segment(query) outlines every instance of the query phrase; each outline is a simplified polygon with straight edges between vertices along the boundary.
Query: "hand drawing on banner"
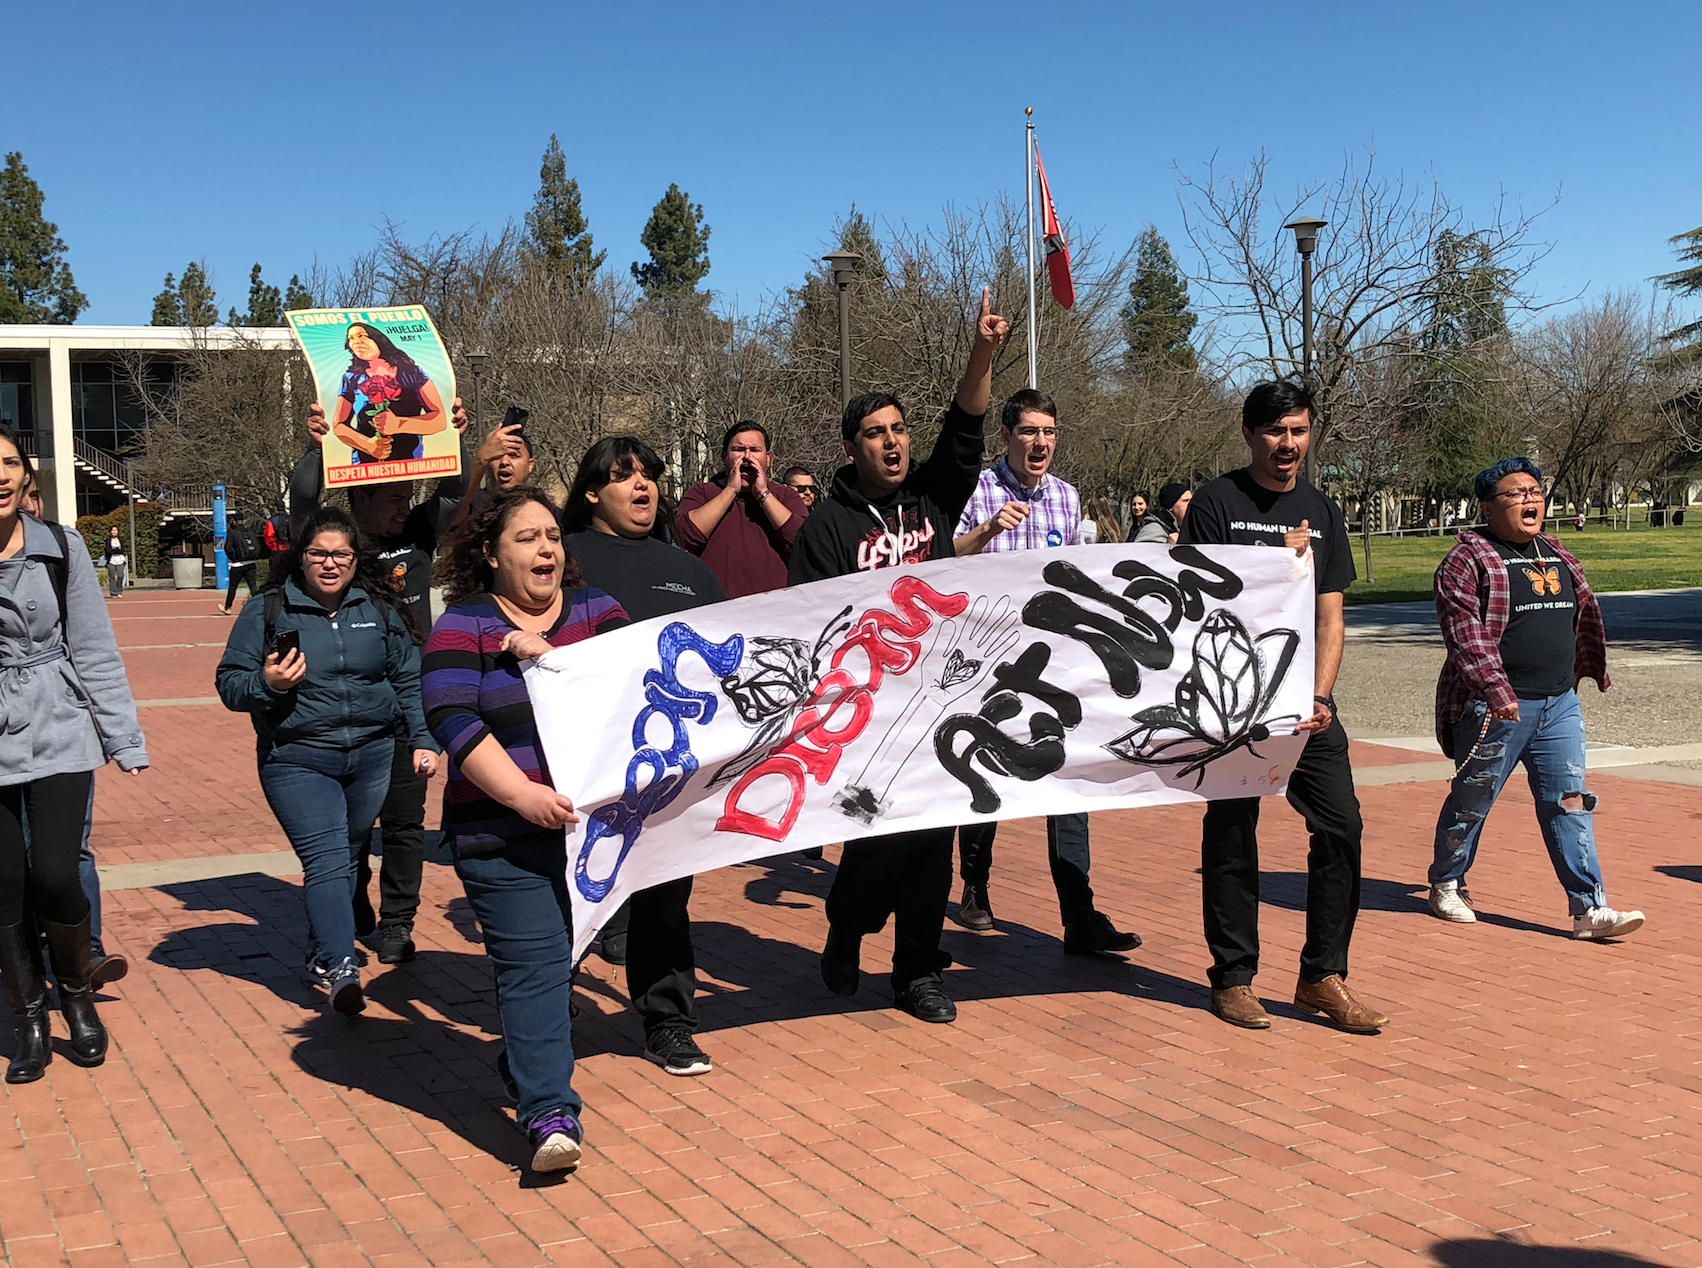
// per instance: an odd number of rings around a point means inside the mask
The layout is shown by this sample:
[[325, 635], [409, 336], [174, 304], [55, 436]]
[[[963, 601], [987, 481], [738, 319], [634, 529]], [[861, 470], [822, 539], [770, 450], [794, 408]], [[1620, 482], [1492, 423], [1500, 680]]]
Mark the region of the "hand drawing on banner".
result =
[[1194, 663], [1177, 685], [1174, 705], [1153, 706], [1132, 716], [1138, 726], [1104, 746], [1123, 760], [1148, 765], [1177, 765], [1181, 775], [1196, 775], [1196, 788], [1203, 780], [1206, 765], [1244, 746], [1257, 755], [1252, 744], [1269, 739], [1275, 726], [1301, 721], [1300, 714], [1263, 717], [1286, 677], [1300, 642], [1299, 633], [1289, 629], [1272, 629], [1254, 640], [1236, 614], [1220, 608], [1208, 615], [1194, 641]]
[[987, 675], [997, 658], [1008, 653], [1020, 639], [1019, 618], [1008, 598], [1000, 598], [996, 604], [982, 594], [963, 616], [939, 622], [917, 688], [885, 733], [859, 774], [835, 795], [833, 803], [843, 814], [868, 826], [889, 809], [892, 784], [944, 714], [958, 699], [974, 690]]
[[735, 780], [758, 763], [786, 735], [799, 708], [812, 696], [820, 683], [822, 662], [831, 645], [850, 628], [851, 606], [845, 606], [827, 623], [812, 648], [803, 640], [758, 636], [747, 640], [752, 650], [738, 669], [722, 677], [720, 685], [744, 723], [757, 729], [743, 751], [718, 769], [708, 783], [710, 789]]

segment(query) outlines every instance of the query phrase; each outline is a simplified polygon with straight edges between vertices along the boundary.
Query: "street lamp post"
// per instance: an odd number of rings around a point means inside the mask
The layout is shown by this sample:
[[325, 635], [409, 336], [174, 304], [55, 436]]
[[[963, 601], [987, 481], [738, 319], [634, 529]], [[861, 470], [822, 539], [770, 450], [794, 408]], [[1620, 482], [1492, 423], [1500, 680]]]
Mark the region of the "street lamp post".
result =
[[[1302, 283], [1302, 324], [1303, 328], [1302, 379], [1309, 389], [1316, 390], [1314, 361], [1313, 308], [1313, 279], [1312, 258], [1316, 249], [1319, 230], [1329, 223], [1325, 220], [1314, 217], [1300, 217], [1283, 226], [1294, 232], [1297, 249], [1301, 257]], [[1306, 474], [1309, 482], [1316, 483], [1317, 473], [1316, 446], [1308, 445], [1306, 461]]]
[[849, 286], [863, 257], [858, 253], [842, 249], [822, 257], [830, 266], [837, 289], [838, 304], [839, 362], [839, 389], [842, 409], [848, 405], [851, 399]]
[[476, 435], [482, 435], [481, 386], [482, 375], [487, 355], [483, 350], [469, 352], [468, 359], [474, 382], [474, 407], [473, 426]]

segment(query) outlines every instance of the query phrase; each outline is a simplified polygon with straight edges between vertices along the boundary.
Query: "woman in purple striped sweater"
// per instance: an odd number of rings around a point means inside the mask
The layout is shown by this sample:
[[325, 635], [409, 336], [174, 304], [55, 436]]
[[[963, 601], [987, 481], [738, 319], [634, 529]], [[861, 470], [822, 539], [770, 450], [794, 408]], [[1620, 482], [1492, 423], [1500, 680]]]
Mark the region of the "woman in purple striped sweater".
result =
[[449, 758], [442, 824], [454, 848], [455, 864], [495, 969], [504, 1045], [498, 1066], [533, 1148], [534, 1171], [564, 1170], [577, 1165], [582, 1150], [581, 1101], [571, 1085], [574, 1061], [570, 1021], [572, 961], [564, 827], [578, 821], [572, 801], [551, 786], [522, 673], [524, 661], [627, 623], [625, 611], [603, 591], [588, 589], [562, 540], [554, 509], [539, 490], [523, 487], [497, 493], [469, 516], [446, 557], [449, 607], [433, 628], [424, 657], [422, 688], [427, 721]]

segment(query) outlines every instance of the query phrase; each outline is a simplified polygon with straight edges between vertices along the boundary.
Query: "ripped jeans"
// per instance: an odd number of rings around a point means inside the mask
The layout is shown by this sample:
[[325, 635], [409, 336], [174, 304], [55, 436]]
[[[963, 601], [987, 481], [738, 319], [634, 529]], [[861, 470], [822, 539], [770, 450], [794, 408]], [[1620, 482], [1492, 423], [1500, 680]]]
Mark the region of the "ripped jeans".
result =
[[[1456, 774], [1438, 820], [1429, 884], [1463, 880], [1474, 862], [1483, 825], [1504, 784], [1521, 761], [1525, 765], [1540, 829], [1554, 869], [1568, 897], [1570, 915], [1583, 915], [1589, 908], [1607, 906], [1591, 819], [1597, 798], [1585, 790], [1585, 737], [1579, 702], [1575, 690], [1542, 699], [1521, 699], [1519, 721], [1489, 720], [1485, 729], [1486, 701], [1472, 700], [1454, 728]], [[1578, 794], [1582, 804], [1578, 810], [1565, 809], [1561, 799]]]

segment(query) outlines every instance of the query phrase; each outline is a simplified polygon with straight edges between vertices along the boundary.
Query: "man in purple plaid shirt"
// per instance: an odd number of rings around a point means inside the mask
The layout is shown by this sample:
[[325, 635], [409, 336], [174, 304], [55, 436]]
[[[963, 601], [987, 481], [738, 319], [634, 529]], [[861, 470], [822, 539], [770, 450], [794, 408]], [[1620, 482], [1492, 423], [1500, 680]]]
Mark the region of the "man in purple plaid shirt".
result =
[[[1058, 443], [1057, 407], [1049, 395], [1026, 388], [1012, 395], [1002, 409], [1000, 434], [1007, 453], [994, 466], [983, 471], [956, 528], [953, 541], [957, 555], [1080, 545], [1082, 518], [1078, 491], [1048, 471]], [[1060, 905], [1066, 952], [1085, 955], [1132, 950], [1141, 944], [1138, 934], [1119, 932], [1108, 918], [1096, 910], [1089, 881], [1090, 860], [1088, 815], [1078, 814], [1048, 816], [1048, 859]], [[975, 932], [990, 932], [994, 926], [987, 892], [996, 822], [960, 826], [958, 833], [963, 894], [954, 922]]]
[[1465, 884], [1488, 813], [1517, 764], [1526, 767], [1541, 833], [1558, 878], [1567, 894], [1575, 939], [1598, 940], [1625, 936], [1645, 924], [1641, 911], [1617, 912], [1608, 905], [1592, 826], [1596, 797], [1584, 789], [1585, 733], [1576, 687], [1587, 676], [1608, 690], [1603, 616], [1578, 561], [1542, 529], [1545, 518], [1541, 470], [1527, 457], [1504, 459], [1478, 475], [1474, 484], [1485, 527], [1463, 533], [1435, 573], [1435, 602], [1447, 652], [1436, 695], [1436, 730], [1443, 752], [1456, 762], [1456, 774], [1437, 823], [1430, 876], [1430, 910], [1444, 920], [1469, 924], [1477, 919]]

